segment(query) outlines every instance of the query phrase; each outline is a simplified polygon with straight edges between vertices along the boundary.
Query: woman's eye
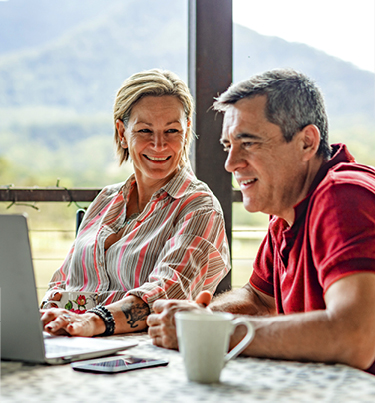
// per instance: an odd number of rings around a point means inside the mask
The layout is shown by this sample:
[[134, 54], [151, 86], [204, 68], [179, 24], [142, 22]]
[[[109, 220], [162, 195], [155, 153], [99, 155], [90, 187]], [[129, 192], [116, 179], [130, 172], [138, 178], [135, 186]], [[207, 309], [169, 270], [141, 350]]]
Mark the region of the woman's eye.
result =
[[149, 129], [142, 129], [137, 132], [141, 133], [149, 133], [152, 131]]
[[166, 131], [168, 132], [166, 133], [173, 133], [171, 134], [176, 133], [180, 132], [179, 131], [178, 129], [170, 129]]

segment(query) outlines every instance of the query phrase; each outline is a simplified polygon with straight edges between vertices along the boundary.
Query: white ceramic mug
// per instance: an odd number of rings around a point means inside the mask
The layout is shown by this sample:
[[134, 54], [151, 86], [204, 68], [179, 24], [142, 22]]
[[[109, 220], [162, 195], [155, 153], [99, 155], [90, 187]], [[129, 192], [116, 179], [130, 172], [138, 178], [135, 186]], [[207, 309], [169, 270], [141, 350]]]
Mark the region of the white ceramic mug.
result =
[[97, 293], [93, 292], [73, 291], [59, 291], [62, 295], [60, 301], [51, 301], [48, 303], [48, 307], [54, 307], [67, 309], [70, 311], [81, 314], [94, 307], [97, 305], [98, 298]]
[[[204, 383], [216, 383], [220, 381], [221, 370], [230, 359], [234, 358], [245, 349], [252, 340], [254, 336], [254, 328], [247, 320], [239, 318], [235, 319], [233, 315], [229, 313], [210, 313], [176, 312], [175, 318], [179, 348], [183, 356], [188, 380]], [[228, 353], [230, 337], [238, 325], [242, 325], [246, 326], [247, 330], [245, 337]]]

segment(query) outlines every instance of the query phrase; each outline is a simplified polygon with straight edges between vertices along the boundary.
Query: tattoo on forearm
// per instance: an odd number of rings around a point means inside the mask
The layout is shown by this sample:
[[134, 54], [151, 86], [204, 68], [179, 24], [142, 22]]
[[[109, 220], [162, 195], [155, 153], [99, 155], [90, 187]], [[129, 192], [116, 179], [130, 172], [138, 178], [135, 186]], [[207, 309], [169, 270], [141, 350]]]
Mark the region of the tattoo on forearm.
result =
[[145, 303], [126, 302], [122, 305], [121, 309], [125, 316], [127, 320], [127, 323], [131, 326], [129, 327], [134, 328], [138, 327], [138, 324], [136, 322], [140, 321], [144, 321], [150, 313], [150, 311], [149, 306]]

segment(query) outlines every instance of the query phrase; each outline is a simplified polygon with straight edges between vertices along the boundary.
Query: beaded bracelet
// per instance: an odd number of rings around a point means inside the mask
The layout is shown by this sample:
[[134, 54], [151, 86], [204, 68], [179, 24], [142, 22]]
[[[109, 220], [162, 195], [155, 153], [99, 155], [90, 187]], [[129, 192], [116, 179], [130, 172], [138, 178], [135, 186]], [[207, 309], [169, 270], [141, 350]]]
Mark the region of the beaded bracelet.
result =
[[106, 329], [104, 333], [103, 333], [98, 336], [109, 336], [114, 334], [115, 328], [115, 323], [114, 318], [111, 312], [106, 308], [102, 305], [97, 305], [97, 306], [87, 311], [87, 313], [91, 312], [97, 315], [104, 321]]

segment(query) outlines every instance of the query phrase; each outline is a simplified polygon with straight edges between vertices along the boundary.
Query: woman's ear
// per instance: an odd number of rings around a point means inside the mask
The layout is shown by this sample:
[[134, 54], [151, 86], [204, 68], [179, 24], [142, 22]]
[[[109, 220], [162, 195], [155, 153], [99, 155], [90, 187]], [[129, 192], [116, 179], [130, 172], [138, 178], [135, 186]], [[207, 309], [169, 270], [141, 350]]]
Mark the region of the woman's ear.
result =
[[192, 130], [192, 123], [191, 119], [187, 119], [187, 129], [185, 133], [185, 143], [187, 142], [188, 136], [189, 131]]
[[124, 123], [119, 119], [117, 119], [116, 122], [116, 127], [120, 142], [122, 148], [123, 147], [124, 149], [128, 148], [127, 142], [125, 136], [125, 130]]
[[319, 148], [320, 142], [320, 131], [317, 126], [311, 124], [304, 127], [301, 131], [301, 138], [304, 157], [303, 158], [306, 162], [315, 156]]

